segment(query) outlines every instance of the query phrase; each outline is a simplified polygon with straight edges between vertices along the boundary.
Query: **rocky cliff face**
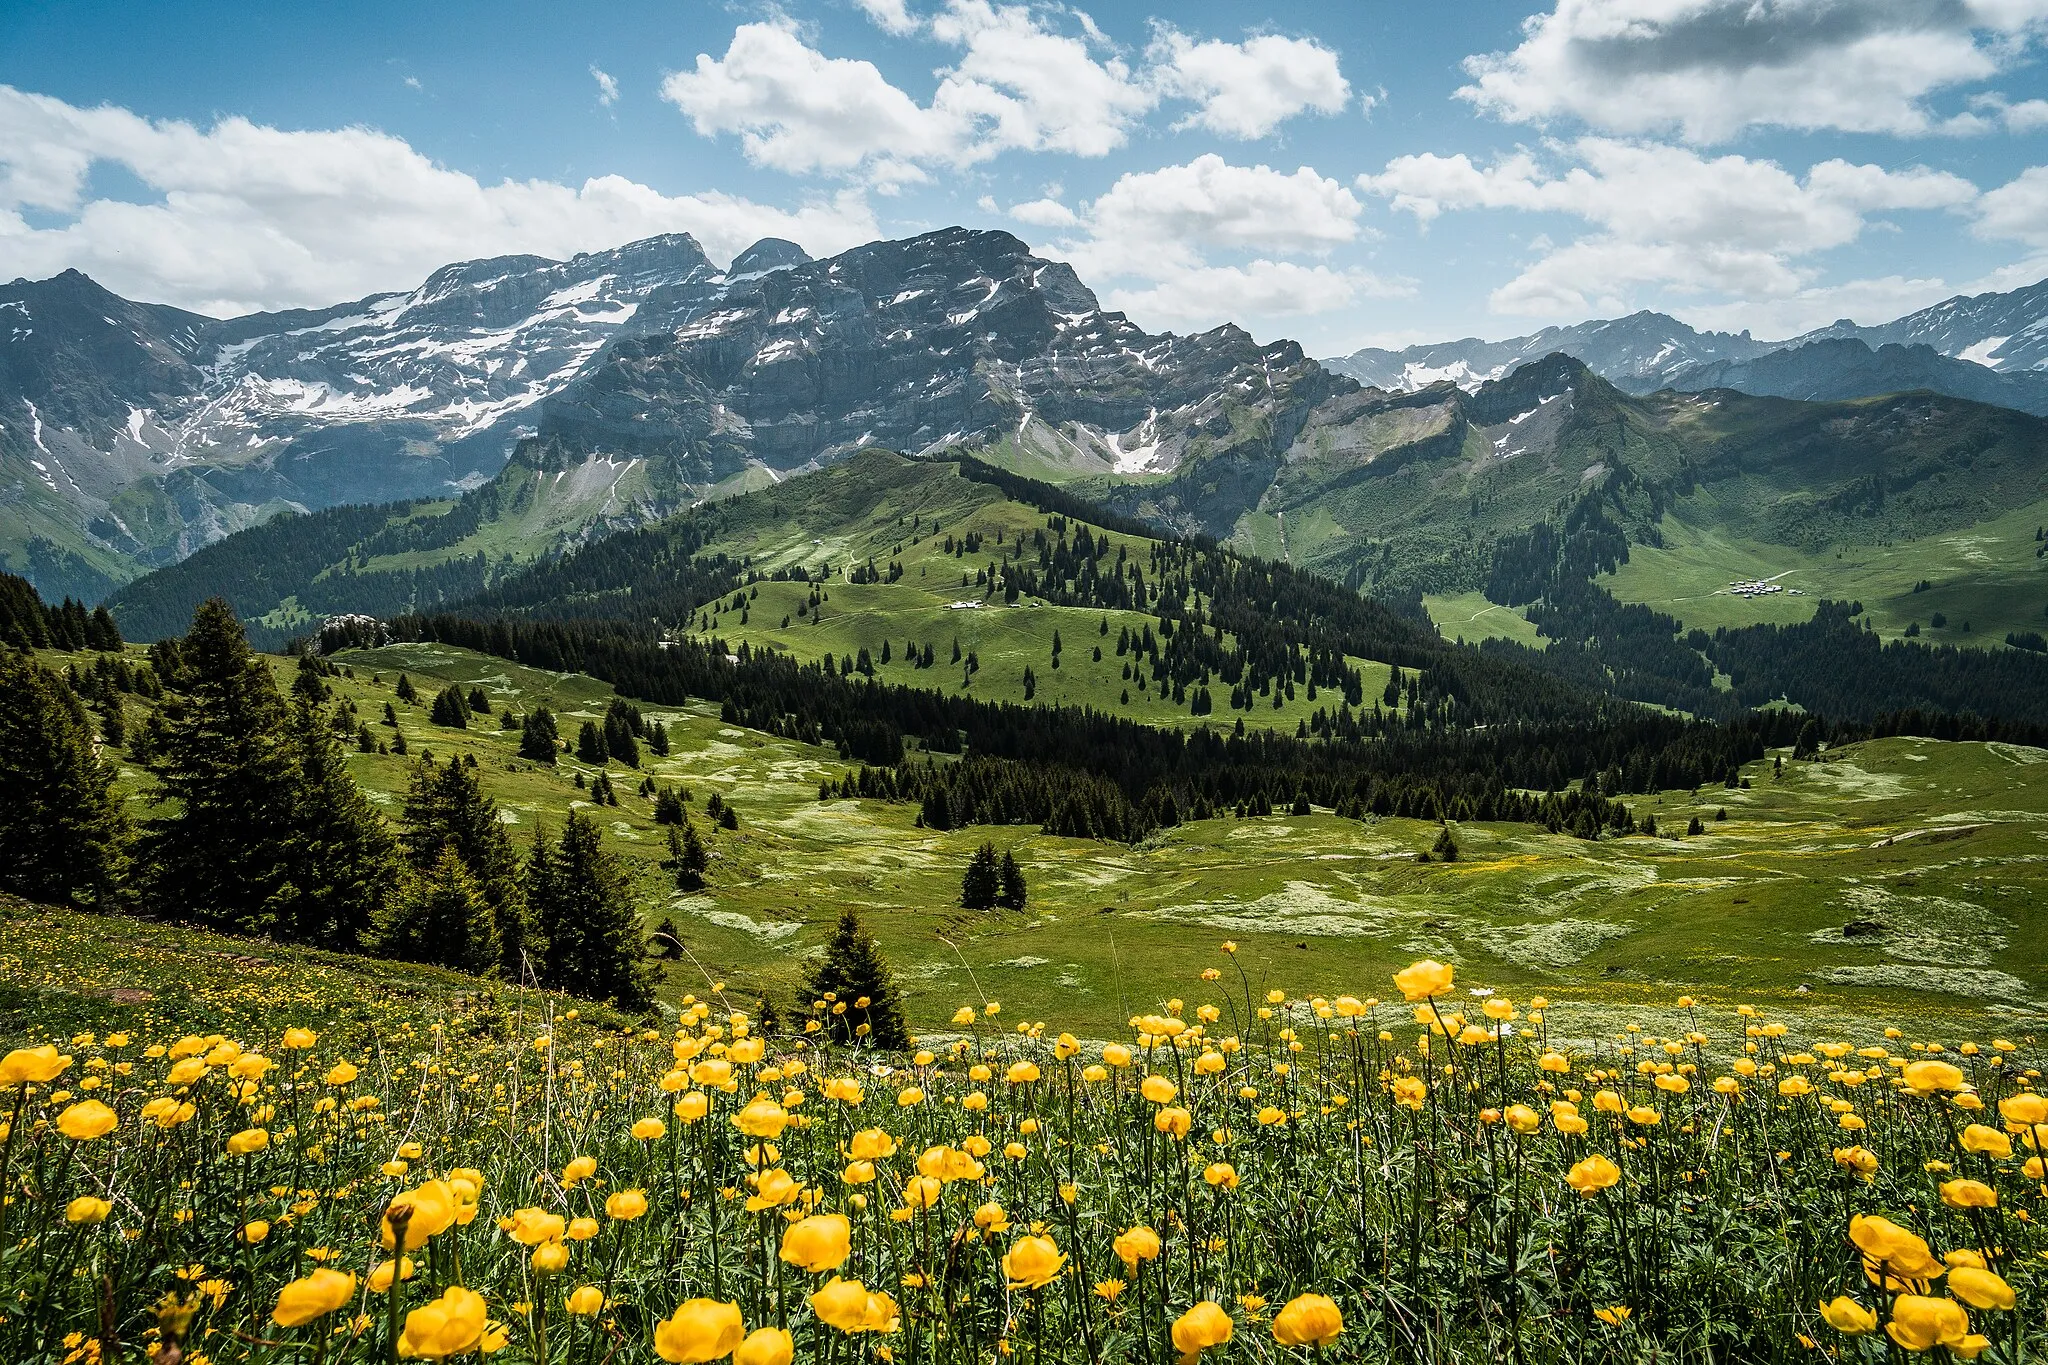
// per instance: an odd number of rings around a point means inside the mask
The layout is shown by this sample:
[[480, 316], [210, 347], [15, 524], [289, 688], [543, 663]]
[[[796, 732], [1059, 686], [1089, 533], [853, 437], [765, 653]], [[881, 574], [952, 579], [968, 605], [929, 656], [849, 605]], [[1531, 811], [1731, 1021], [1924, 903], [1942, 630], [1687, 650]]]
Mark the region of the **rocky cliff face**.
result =
[[1261, 347], [1233, 326], [1190, 337], [1147, 334], [1119, 313], [1105, 312], [1068, 265], [1035, 257], [1023, 242], [1005, 233], [952, 229], [904, 241], [879, 243], [728, 287], [718, 306], [665, 333], [620, 342], [541, 411], [542, 442], [572, 458], [600, 453], [675, 460], [693, 483], [714, 484], [752, 465], [780, 474], [806, 469], [872, 444], [908, 452], [971, 448], [1031, 472], [1155, 474], [1252, 443], [1273, 455], [1286, 444], [1273, 433], [1345, 381], [1327, 375], [1290, 342]]

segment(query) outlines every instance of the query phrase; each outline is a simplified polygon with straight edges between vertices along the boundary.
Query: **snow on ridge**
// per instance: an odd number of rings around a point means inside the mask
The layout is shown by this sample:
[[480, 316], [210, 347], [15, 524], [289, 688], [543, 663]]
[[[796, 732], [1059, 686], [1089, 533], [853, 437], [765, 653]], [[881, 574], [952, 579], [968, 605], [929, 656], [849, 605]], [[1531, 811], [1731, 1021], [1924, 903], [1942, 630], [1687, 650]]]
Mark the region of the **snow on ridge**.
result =
[[1992, 355], [2010, 339], [2005, 335], [1986, 338], [1956, 353], [1956, 358], [1974, 363], [1989, 368], [1997, 368]]

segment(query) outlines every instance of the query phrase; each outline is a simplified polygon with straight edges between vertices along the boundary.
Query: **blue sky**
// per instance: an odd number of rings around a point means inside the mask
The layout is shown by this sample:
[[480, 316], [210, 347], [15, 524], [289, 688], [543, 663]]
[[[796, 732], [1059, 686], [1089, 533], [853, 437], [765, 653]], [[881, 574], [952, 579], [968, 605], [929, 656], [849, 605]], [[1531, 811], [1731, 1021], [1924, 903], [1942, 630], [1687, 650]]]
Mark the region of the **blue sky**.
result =
[[1153, 329], [1193, 330], [1233, 319], [1264, 339], [1291, 335], [1316, 354], [1468, 334], [1496, 336], [1648, 306], [1705, 324], [1781, 337], [1844, 316], [1877, 322], [1957, 292], [2016, 287], [2048, 272], [2048, 0], [1476, 0], [1439, 4], [1006, 5], [992, 0], [791, 0], [791, 4], [359, 4], [328, 9], [215, 3], [0, 3], [0, 279], [79, 267], [123, 294], [217, 313], [328, 303], [413, 284], [443, 261], [523, 250], [556, 257], [662, 231], [691, 230], [721, 262], [759, 235], [792, 236], [816, 254], [956, 223], [1008, 229], [1076, 266], [1107, 303]]

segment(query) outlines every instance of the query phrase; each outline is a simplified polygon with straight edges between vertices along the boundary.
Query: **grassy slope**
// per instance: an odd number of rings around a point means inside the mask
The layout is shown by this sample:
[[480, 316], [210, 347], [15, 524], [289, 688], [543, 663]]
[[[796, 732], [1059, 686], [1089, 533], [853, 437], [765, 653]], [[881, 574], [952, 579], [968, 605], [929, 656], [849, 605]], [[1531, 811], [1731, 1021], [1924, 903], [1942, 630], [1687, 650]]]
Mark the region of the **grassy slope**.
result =
[[[1114, 646], [1123, 628], [1137, 634], [1157, 621], [1142, 613], [1058, 607], [1025, 599], [1010, 607], [972, 582], [976, 571], [1048, 522], [1046, 514], [941, 467], [926, 465], [873, 503], [855, 509], [826, 494], [837, 470], [818, 475], [771, 508], [751, 503], [732, 507], [726, 527], [705, 550], [749, 557], [760, 571], [830, 563], [836, 572], [820, 620], [797, 613], [811, 589], [797, 582], [763, 582], [743, 615], [726, 599], [698, 632], [789, 652], [803, 659], [856, 657], [865, 646], [884, 681], [959, 692], [964, 670], [951, 662], [954, 641], [982, 664], [966, 691], [983, 699], [1022, 701], [1024, 668], [1034, 670], [1039, 704], [1083, 705], [1163, 725], [1233, 724], [1224, 684], [1211, 684], [1217, 710], [1203, 718], [1125, 677]], [[1292, 730], [1331, 698], [1310, 699], [1300, 687], [1294, 700], [1276, 709], [1266, 697], [1245, 722]], [[898, 583], [852, 584], [846, 574], [871, 560], [885, 574], [892, 559], [904, 568]], [[1383, 663], [1355, 659], [1370, 698], [1384, 689], [1389, 670]], [[1138, 537], [1101, 532], [1142, 565], [1151, 542]], [[972, 531], [986, 540], [980, 554], [955, 556], [944, 550], [948, 535], [958, 542]], [[906, 645], [932, 645], [936, 662], [928, 670], [909, 663]], [[1050, 665], [1055, 630], [1064, 646], [1058, 670]], [[891, 643], [891, 663], [879, 662], [883, 641]], [[911, 536], [912, 516], [920, 518], [921, 535]]]
[[[834, 753], [723, 725], [709, 707], [649, 710], [671, 724], [675, 751], [648, 770], [692, 790], [694, 811], [716, 790], [739, 806], [741, 831], [712, 833], [713, 887], [694, 897], [674, 894], [658, 866], [661, 836], [628, 773], [613, 764], [622, 806], [602, 813], [613, 846], [634, 862], [649, 920], [673, 914], [693, 958], [665, 968], [669, 1000], [724, 977], [735, 989], [791, 996], [841, 905], [860, 908], [897, 968], [916, 1022], [935, 1026], [962, 1000], [1001, 998], [1012, 1018], [1052, 1017], [1105, 1029], [1222, 960], [1216, 944], [1233, 937], [1255, 986], [1269, 974], [1297, 988], [1385, 994], [1390, 970], [1423, 953], [1457, 960], [1468, 980], [1614, 1007], [1649, 1023], [1679, 990], [1801, 1014], [1907, 1022], [1932, 1030], [2037, 1027], [2048, 1007], [2048, 922], [2036, 910], [2048, 823], [2048, 752], [1996, 746], [1881, 740], [1771, 777], [1768, 762], [1749, 766], [1753, 789], [1669, 794], [1637, 803], [1668, 831], [1701, 814], [1704, 837], [1585, 842], [1511, 824], [1460, 826], [1461, 862], [1417, 865], [1436, 827], [1399, 819], [1364, 825], [1320, 815], [1189, 824], [1136, 847], [1045, 837], [1028, 828], [918, 830], [912, 806], [815, 799], [818, 779], [843, 768]], [[78, 996], [76, 961], [95, 1002], [112, 971], [177, 982], [210, 1009], [256, 1008], [275, 975], [181, 969], [163, 955], [169, 942], [232, 955], [232, 945], [129, 922], [72, 918], [9, 939], [0, 957], [1, 1025]], [[339, 684], [373, 724], [403, 667], [428, 695], [443, 680], [482, 684], [504, 702], [554, 707], [570, 726], [601, 711], [610, 689], [438, 646], [404, 646], [346, 656], [358, 676]], [[517, 760], [513, 732], [440, 730], [400, 703], [401, 724], [414, 749], [471, 753], [520, 838], [540, 819], [554, 826], [575, 799], [573, 761], [552, 772]], [[1033, 889], [1025, 914], [968, 914], [953, 904], [965, 858], [985, 838], [1016, 852]], [[403, 791], [405, 759], [357, 755], [350, 766], [389, 814]], [[365, 965], [363, 979], [377, 992], [410, 990], [403, 970]], [[1844, 938], [1841, 927], [1860, 918], [1888, 926], [1878, 935]], [[248, 952], [269, 962], [312, 959], [262, 946]]]

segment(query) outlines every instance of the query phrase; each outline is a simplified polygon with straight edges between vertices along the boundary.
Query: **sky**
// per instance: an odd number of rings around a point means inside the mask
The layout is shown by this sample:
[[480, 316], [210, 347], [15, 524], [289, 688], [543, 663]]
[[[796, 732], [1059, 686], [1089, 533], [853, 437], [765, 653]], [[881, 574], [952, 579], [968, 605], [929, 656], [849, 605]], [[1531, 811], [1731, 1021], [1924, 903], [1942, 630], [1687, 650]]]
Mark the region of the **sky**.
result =
[[1844, 317], [1875, 324], [1952, 295], [2014, 288], [2048, 276], [2048, 0], [1500, 0], [1015, 4], [992, 0], [672, 0], [582, 4], [444, 0], [293, 6], [176, 0], [0, 0], [0, 279], [80, 269], [122, 295], [217, 314], [324, 305], [414, 285], [447, 261], [521, 252], [559, 258], [663, 232], [690, 231], [720, 265], [764, 235], [793, 239], [815, 255], [953, 225], [1006, 230], [1074, 266], [1105, 303], [1152, 330], [1195, 331], [1234, 321], [1262, 340], [1296, 338], [1313, 356], [1471, 335], [1493, 338], [1650, 307], [1705, 326], [1782, 338]]

